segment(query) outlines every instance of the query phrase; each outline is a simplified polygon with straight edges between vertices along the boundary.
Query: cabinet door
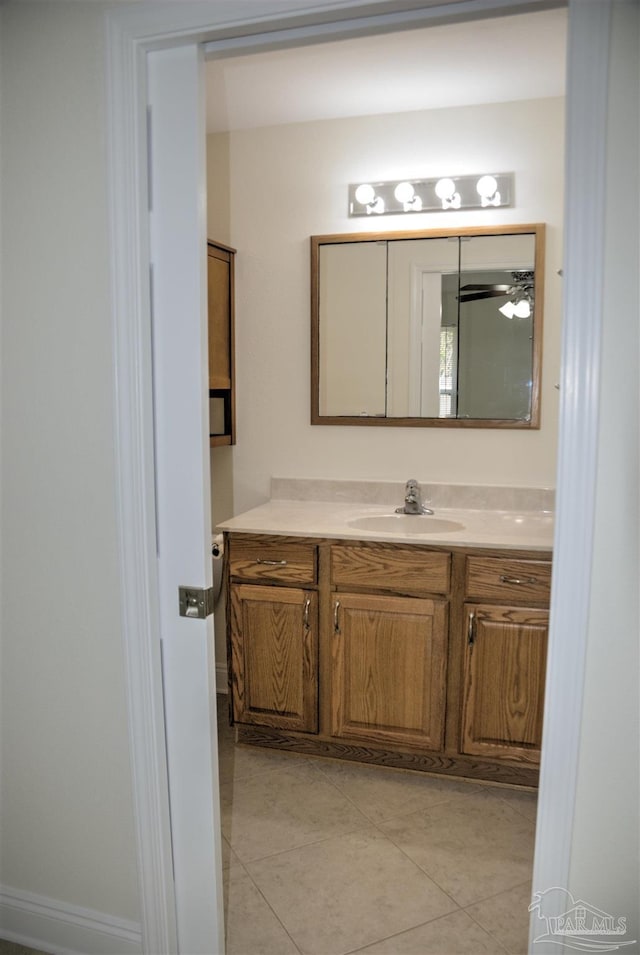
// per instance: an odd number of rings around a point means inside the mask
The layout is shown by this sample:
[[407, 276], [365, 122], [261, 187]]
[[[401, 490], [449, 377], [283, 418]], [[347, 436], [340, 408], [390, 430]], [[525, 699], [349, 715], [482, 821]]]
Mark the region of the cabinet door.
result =
[[404, 745], [418, 746], [423, 749], [441, 750], [443, 742], [445, 695], [447, 626], [447, 603], [443, 600], [346, 594], [334, 594], [333, 611], [332, 698], [332, 731], [334, 736]]
[[231, 631], [234, 717], [239, 722], [313, 732], [317, 732], [318, 641], [317, 639], [317, 592], [299, 589], [235, 584], [231, 588]]
[[548, 612], [544, 610], [469, 604], [465, 606], [466, 627], [465, 632], [466, 645], [461, 749], [466, 754], [514, 759], [539, 764], [541, 743], [548, 628]]
[[209, 389], [230, 389], [232, 385], [232, 320], [233, 258], [232, 252], [208, 243], [208, 317]]

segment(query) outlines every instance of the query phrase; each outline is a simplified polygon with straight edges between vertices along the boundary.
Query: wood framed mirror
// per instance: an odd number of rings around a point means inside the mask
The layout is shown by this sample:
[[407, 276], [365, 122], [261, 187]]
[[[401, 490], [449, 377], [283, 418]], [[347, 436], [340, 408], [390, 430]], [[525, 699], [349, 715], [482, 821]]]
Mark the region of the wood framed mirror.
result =
[[544, 279], [544, 227], [543, 223], [429, 231], [311, 236], [311, 424], [334, 425], [539, 429]]

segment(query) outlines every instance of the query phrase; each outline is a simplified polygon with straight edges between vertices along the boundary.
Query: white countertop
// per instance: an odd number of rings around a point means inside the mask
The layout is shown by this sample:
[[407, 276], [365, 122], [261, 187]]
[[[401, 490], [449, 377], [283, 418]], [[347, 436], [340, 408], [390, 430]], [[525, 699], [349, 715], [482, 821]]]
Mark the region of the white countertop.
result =
[[[394, 507], [384, 504], [365, 504], [330, 501], [290, 500], [274, 499], [219, 524], [216, 531], [340, 539], [387, 541], [399, 543], [484, 547], [549, 551], [553, 544], [554, 521], [553, 512], [435, 507], [433, 518], [427, 515], [394, 517]], [[443, 529], [436, 525], [438, 521], [453, 522], [461, 527]], [[390, 529], [380, 527], [380, 518], [392, 525]]]

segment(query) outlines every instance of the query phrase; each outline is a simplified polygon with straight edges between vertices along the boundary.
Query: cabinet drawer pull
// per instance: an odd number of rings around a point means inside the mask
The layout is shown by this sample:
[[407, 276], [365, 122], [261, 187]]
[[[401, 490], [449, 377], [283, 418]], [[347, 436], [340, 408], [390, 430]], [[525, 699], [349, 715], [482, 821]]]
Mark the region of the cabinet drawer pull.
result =
[[468, 630], [468, 645], [471, 646], [475, 643], [475, 621], [476, 615], [475, 611], [472, 611], [469, 617]]
[[307, 598], [304, 605], [303, 616], [303, 624], [305, 631], [309, 631], [310, 627], [309, 618], [309, 614], [311, 599]]
[[287, 566], [287, 560], [275, 560], [263, 559], [259, 558], [254, 562], [261, 565], [276, 566]]
[[338, 614], [340, 605], [340, 601], [336, 601], [334, 607], [334, 632], [338, 635], [340, 632], [339, 619]]
[[502, 583], [519, 585], [526, 584], [535, 584], [539, 582], [537, 578], [533, 577], [523, 577], [523, 578], [501, 575], [499, 579]]

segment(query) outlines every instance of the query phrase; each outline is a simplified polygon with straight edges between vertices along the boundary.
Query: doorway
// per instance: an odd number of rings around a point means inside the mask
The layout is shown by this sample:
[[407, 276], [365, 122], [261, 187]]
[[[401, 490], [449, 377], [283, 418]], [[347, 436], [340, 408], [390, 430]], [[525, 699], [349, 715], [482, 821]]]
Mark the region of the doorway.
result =
[[[497, 214], [475, 213], [477, 223], [545, 221], [551, 233], [548, 253], [546, 408], [558, 407], [550, 369], [558, 365], [561, 283], [554, 270], [561, 265], [564, 55], [556, 65], [557, 87], [551, 88], [549, 64], [518, 64], [518, 81], [528, 74], [533, 82], [521, 100], [512, 103], [478, 102], [484, 76], [469, 65], [465, 85], [474, 87], [476, 101], [446, 106], [431, 93], [427, 109], [408, 109], [401, 65], [422, 45], [431, 63], [434, 49], [455, 48], [466, 62], [483, 37], [482, 64], [491, 61], [522, 32], [545, 31], [564, 48], [565, 10], [484, 21], [467, 28], [468, 41], [460, 24], [374, 38], [210, 61], [213, 75], [210, 98], [222, 89], [238, 112], [213, 110], [220, 128], [209, 134], [212, 217], [209, 238], [238, 248], [238, 304], [239, 447], [212, 451], [214, 520], [224, 520], [269, 497], [269, 476], [323, 476], [327, 461], [340, 460], [339, 472], [346, 477], [389, 477], [390, 444], [394, 441], [397, 476], [417, 470], [421, 478], [431, 474], [447, 436], [438, 431], [394, 433], [381, 429], [352, 429], [355, 463], [341, 443], [340, 429], [311, 429], [308, 425], [308, 238], [311, 233], [353, 231], [374, 226], [347, 218], [346, 183], [364, 178], [440, 175], [465, 153], [467, 164], [480, 154], [493, 170], [518, 168], [519, 207]], [[238, 821], [241, 805], [244, 822], [251, 806], [273, 803], [267, 775], [249, 780], [245, 775], [236, 782], [237, 813], [225, 806], [225, 833], [230, 839], [229, 857], [235, 864], [234, 892], [269, 896], [269, 850], [257, 837]], [[379, 102], [374, 95], [367, 115], [333, 116], [323, 100], [324, 115], [315, 119], [309, 90], [353, 86], [340, 72], [345, 62], [365, 89], [374, 73], [370, 64], [384, 62], [390, 76], [376, 78], [387, 89], [396, 75], [399, 100], [385, 99], [388, 114], [375, 113]], [[252, 98], [239, 103], [243, 90], [267, 89], [266, 99], [282, 105], [295, 82], [282, 74], [286, 63], [300, 86], [306, 67], [312, 75], [305, 92], [308, 113], [294, 100], [287, 115], [251, 118]], [[376, 773], [342, 771], [339, 781], [321, 778], [316, 790], [324, 792], [328, 810], [366, 777], [373, 789]], [[443, 214], [377, 219], [376, 230], [436, 228], [452, 222]], [[504, 463], [495, 471], [495, 482], [527, 484], [525, 477], [506, 474], [504, 462], [508, 437], [485, 432], [487, 454]], [[299, 907], [277, 898], [271, 911], [256, 898], [255, 905], [276, 933], [276, 912], [282, 921]], [[529, 480], [535, 484], [554, 483], [556, 450], [548, 439], [549, 472]], [[277, 843], [293, 865], [309, 853], [293, 841]], [[461, 471], [443, 469], [442, 481], [474, 481], [468, 462]], [[435, 73], [421, 80], [427, 90], [444, 90], [448, 84]], [[237, 470], [232, 494], [219, 486], [226, 467], [232, 480], [230, 459]], [[541, 136], [547, 140], [546, 167], [540, 168], [534, 146]], [[276, 758], [271, 783], [291, 776]], [[228, 212], [229, 231], [216, 232], [216, 216]], [[309, 805], [314, 797], [299, 781], [300, 801]], [[555, 430], [554, 413], [548, 410], [544, 434]], [[216, 622], [218, 650], [224, 652], [224, 633]], [[233, 787], [225, 777], [222, 788], [227, 802]], [[358, 936], [349, 936], [344, 945], [355, 950]], [[511, 885], [528, 881], [524, 878], [511, 872]], [[544, 76], [543, 92], [555, 97], [542, 96], [536, 73]], [[254, 761], [264, 767], [269, 759], [264, 752]], [[389, 853], [388, 833], [377, 833]], [[549, 43], [531, 44], [548, 55]], [[461, 213], [454, 221], [466, 225], [469, 214]], [[482, 171], [477, 167], [457, 167], [456, 172]], [[535, 466], [521, 461], [523, 476]], [[446, 797], [457, 798], [459, 790], [453, 785]], [[515, 826], [519, 813], [504, 813]], [[225, 210], [224, 197], [231, 195], [231, 211]], [[514, 842], [525, 846], [531, 832]], [[390, 920], [388, 934], [402, 923]], [[496, 44], [493, 56], [489, 51], [489, 39]], [[264, 827], [277, 825], [270, 815]], [[537, 183], [531, 191], [527, 174]], [[222, 507], [215, 499], [222, 489]], [[339, 866], [331, 881], [339, 881]]]
[[[122, 238], [121, 250], [131, 249], [132, 253], [130, 260], [121, 253], [118, 257], [120, 276], [126, 286], [120, 308], [116, 308], [116, 325], [119, 331], [117, 346], [120, 378], [129, 376], [131, 381], [142, 387], [143, 392], [148, 385], [145, 376], [144, 360], [139, 368], [136, 362], [140, 355], [140, 342], [135, 340], [135, 335], [126, 327], [132, 316], [139, 315], [139, 292], [143, 285], [140, 274], [133, 267], [129, 268], [126, 263], [138, 261], [139, 230], [130, 235], [127, 226], [131, 220], [131, 208], [138, 209], [139, 183], [118, 183], [123, 188], [114, 190], [117, 197], [115, 214], [116, 230]], [[138, 24], [131, 24], [128, 32], [124, 31], [120, 41], [113, 43], [112, 60], [123, 70], [119, 76], [114, 75], [115, 98], [119, 103], [114, 121], [116, 133], [115, 154], [128, 156], [130, 164], [124, 163], [123, 167], [116, 163], [111, 176], [120, 179], [119, 168], [140, 168], [140, 155], [135, 144], [127, 141], [125, 130], [130, 128], [122, 117], [137, 116], [136, 107], [130, 102], [131, 97], [124, 92], [127, 80], [136, 89], [141, 81], [132, 75], [134, 60], [127, 58], [123, 51], [128, 49], [135, 36], [137, 42], [149, 42], [148, 38], [154, 33], [146, 22], [142, 27]], [[124, 436], [121, 436], [120, 456], [123, 463], [123, 469], [129, 479], [124, 482], [124, 504], [133, 503], [145, 511], [145, 495], [148, 491], [148, 470], [135, 465], [137, 444], [128, 445], [127, 427], [123, 427]], [[143, 883], [149, 890], [145, 929], [145, 936], [147, 940], [152, 936], [153, 930], [149, 913], [159, 915], [162, 920], [158, 900], [165, 900], [160, 906], [165, 908], [170, 901], [163, 887], [153, 884], [153, 878], [144, 864], [146, 849], [144, 838], [141, 848]], [[132, 551], [139, 553], [140, 572], [145, 576], [152, 576], [153, 558], [148, 552], [148, 543], [138, 528], [129, 529], [125, 527], [123, 531], [123, 549], [125, 557]], [[146, 424], [137, 411], [131, 397], [131, 385], [124, 382], [124, 389], [120, 394], [119, 416], [125, 426], [133, 417], [135, 428], [144, 437]], [[138, 818], [150, 822], [148, 842], [158, 838], [156, 833], [164, 831], [161, 818], [159, 819], [151, 801], [145, 801], [143, 796], [137, 803]], [[143, 783], [153, 779], [152, 793], [161, 791], [161, 781], [151, 768], [144, 768], [143, 750], [134, 742], [134, 773], [140, 773]], [[570, 832], [571, 810], [575, 779], [569, 778], [569, 785], [564, 791], [568, 794], [559, 812], [554, 815], [562, 827], [564, 819], [570, 819], [567, 828]], [[126, 631], [125, 638], [130, 659], [135, 664], [140, 662], [140, 640]], [[141, 731], [142, 739], [153, 747], [158, 746], [158, 739], [155, 733], [150, 734], [143, 714], [138, 723], [134, 712], [133, 723]], [[584, 504], [584, 495], [589, 492], [588, 481], [579, 480], [573, 484], [575, 502]], [[163, 27], [168, 37], [186, 29], [182, 16], [175, 23], [166, 18]], [[561, 869], [566, 865], [566, 839], [564, 859], [558, 857], [561, 853], [553, 854], [553, 834], [548, 831], [546, 841], [550, 856]], [[211, 23], [203, 16], [198, 23], [189, 21], [189, 29], [211, 34]], [[143, 635], [142, 643], [149, 647], [153, 642], [153, 635], [144, 619], [139, 632]], [[598, 264], [601, 260], [601, 249], [593, 250], [586, 260], [594, 266], [594, 272], [599, 274]], [[573, 721], [568, 731], [565, 720], [564, 740], [575, 740], [579, 718]], [[573, 460], [576, 468], [589, 475], [592, 469], [584, 466], [584, 455], [578, 454]], [[125, 588], [125, 602], [133, 607], [138, 594]], [[590, 136], [594, 135], [603, 127], [594, 122], [593, 110], [590, 115]], [[139, 680], [140, 686], [146, 690], [148, 684], [148, 678], [143, 667]], [[575, 370], [578, 383], [582, 380], [584, 365], [577, 365]], [[144, 322], [135, 326], [134, 332], [144, 339]], [[586, 572], [584, 567], [576, 567], [574, 562], [573, 573], [575, 577]], [[597, 174], [601, 175], [602, 171], [596, 155], [593, 161]], [[578, 276], [585, 267], [584, 260], [572, 275]], [[133, 191], [135, 200], [129, 207], [125, 201], [130, 199]], [[571, 668], [575, 673], [576, 659], [575, 655], [571, 661]], [[605, 66], [608, 54], [608, 45], [603, 54]], [[591, 150], [585, 149], [584, 156], [592, 155]], [[166, 945], [155, 950], [171, 950]], [[152, 945], [147, 941], [148, 950], [153, 950]], [[154, 24], [156, 37], [159, 26]], [[573, 709], [579, 714], [579, 696], [578, 706]], [[594, 347], [597, 355], [597, 335]], [[576, 487], [583, 490], [576, 494]], [[123, 341], [131, 347], [123, 347]], [[591, 309], [587, 301], [587, 312]], [[584, 59], [591, 60], [590, 54]], [[586, 553], [591, 552], [587, 546]]]

